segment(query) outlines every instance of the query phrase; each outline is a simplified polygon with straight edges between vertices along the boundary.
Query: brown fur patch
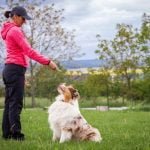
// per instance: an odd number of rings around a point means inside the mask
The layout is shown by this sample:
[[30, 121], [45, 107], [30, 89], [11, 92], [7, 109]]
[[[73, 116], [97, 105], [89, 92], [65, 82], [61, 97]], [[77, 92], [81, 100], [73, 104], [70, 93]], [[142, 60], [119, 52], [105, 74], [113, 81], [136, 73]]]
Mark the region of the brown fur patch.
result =
[[88, 134], [87, 135], [87, 139], [89, 139], [97, 134], [94, 133], [96, 132], [92, 132]]
[[79, 132], [80, 131], [80, 127], [77, 127], [75, 130], [75, 132]]
[[65, 89], [64, 94], [64, 100], [65, 102], [69, 102], [72, 98], [72, 96], [69, 90], [67, 89]]
[[70, 128], [64, 127], [63, 130], [70, 132], [72, 132], [72, 128]]

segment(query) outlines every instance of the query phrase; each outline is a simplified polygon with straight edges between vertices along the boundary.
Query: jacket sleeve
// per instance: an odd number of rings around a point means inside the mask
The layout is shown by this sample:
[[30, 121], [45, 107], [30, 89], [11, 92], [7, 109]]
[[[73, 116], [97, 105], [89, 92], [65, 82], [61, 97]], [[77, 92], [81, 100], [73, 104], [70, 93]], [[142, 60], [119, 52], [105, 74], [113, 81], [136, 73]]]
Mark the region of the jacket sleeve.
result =
[[25, 55], [26, 55], [30, 58], [40, 63], [40, 64], [47, 65], [49, 64], [51, 60], [49, 58], [45, 57], [39, 53], [37, 52], [39, 51], [34, 50], [28, 42], [22, 31], [22, 30], [17, 27], [15, 28], [13, 28], [12, 35], [11, 33], [12, 37], [16, 43], [18, 45]]

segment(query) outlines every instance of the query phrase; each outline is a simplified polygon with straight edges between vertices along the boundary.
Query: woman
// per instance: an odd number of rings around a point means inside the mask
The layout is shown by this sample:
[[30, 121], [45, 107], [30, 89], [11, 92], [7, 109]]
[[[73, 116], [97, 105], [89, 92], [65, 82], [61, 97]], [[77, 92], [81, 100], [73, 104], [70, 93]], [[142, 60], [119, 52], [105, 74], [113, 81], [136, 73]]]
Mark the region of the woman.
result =
[[28, 58], [32, 59], [44, 65], [48, 65], [52, 70], [56, 70], [57, 69], [57, 65], [51, 60], [43, 56], [33, 49], [31, 47], [27, 41], [27, 40], [21, 28], [22, 26], [26, 21], [27, 20], [31, 20], [31, 18], [23, 7], [17, 6], [18, 7], [14, 7], [11, 11], [6, 11], [4, 15], [5, 15], [6, 18], [11, 18], [11, 20], [4, 23], [1, 32], [2, 37], [5, 42], [7, 53], [5, 62], [5, 66], [3, 72], [3, 79], [5, 86], [5, 105], [3, 115], [2, 128], [3, 138], [6, 139], [24, 140], [24, 135], [21, 131], [21, 127], [20, 116], [23, 105], [24, 82], [26, 69], [28, 66]]

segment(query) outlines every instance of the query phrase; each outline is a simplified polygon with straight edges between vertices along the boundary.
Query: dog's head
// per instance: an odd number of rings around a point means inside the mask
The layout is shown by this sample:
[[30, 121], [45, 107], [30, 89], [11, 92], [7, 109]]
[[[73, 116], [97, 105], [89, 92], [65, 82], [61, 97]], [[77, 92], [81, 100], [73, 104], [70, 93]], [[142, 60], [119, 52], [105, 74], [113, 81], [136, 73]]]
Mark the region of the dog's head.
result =
[[57, 89], [58, 93], [64, 96], [64, 100], [65, 102], [69, 102], [73, 100], [77, 100], [81, 97], [80, 96], [77, 89], [76, 89], [71, 85], [66, 86], [64, 83], [62, 84], [60, 84]]

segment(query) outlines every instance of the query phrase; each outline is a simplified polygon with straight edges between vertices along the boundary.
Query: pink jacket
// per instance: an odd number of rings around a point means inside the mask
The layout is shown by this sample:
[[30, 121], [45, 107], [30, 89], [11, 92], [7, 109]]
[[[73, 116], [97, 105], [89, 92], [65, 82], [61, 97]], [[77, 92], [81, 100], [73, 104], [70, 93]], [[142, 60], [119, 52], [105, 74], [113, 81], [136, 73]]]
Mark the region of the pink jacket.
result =
[[27, 58], [30, 58], [44, 65], [48, 65], [50, 63], [50, 59], [47, 58], [37, 52], [36, 50], [32, 49], [32, 48], [28, 42], [23, 32], [20, 27], [18, 27], [15, 23], [9, 22], [5, 22], [3, 25], [1, 32], [2, 37], [5, 42], [6, 47], [7, 51], [7, 53], [5, 63], [8, 64], [12, 63], [13, 64], [17, 64], [26, 67], [29, 65], [29, 59]]

